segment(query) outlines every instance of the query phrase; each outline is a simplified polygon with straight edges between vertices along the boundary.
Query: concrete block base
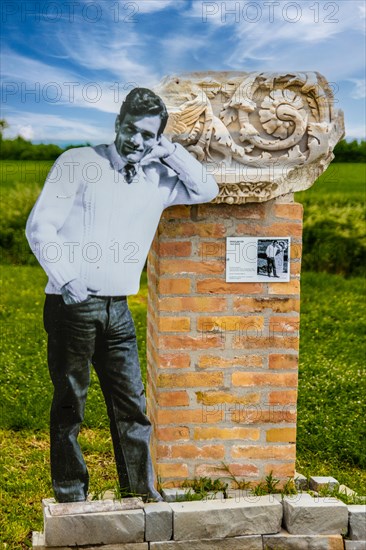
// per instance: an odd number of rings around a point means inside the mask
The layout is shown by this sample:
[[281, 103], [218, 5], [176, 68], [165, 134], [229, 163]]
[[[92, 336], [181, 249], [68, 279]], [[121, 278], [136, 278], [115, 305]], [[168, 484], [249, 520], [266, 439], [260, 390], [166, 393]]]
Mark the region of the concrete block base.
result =
[[194, 540], [178, 541], [156, 542], [150, 544], [150, 550], [212, 550], [216, 549], [225, 550], [262, 550], [262, 537], [258, 535], [256, 536], [249, 536], [237, 537], [222, 539], [208, 539]]
[[[83, 546], [83, 550], [149, 550], [149, 546], [147, 542], [142, 542], [138, 543], [127, 543], [107, 545], [99, 546], [101, 545]], [[70, 550], [70, 546], [46, 546], [45, 543], [44, 534], [39, 532], [33, 532], [32, 537], [32, 550]]]
[[346, 534], [348, 529], [348, 508], [344, 503], [334, 498], [328, 497], [322, 498], [318, 497], [314, 498], [305, 493], [283, 498], [284, 512], [284, 528], [291, 534], [295, 535]]
[[263, 548], [266, 550], [344, 550], [343, 539], [342, 535], [291, 535], [287, 532], [283, 530], [278, 535], [263, 535]]

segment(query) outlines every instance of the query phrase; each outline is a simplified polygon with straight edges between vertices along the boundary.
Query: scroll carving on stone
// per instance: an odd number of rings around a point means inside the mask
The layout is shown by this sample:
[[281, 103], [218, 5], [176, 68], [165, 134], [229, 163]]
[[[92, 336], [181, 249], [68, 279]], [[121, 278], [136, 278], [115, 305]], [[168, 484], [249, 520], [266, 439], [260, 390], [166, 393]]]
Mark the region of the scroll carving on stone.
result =
[[220, 186], [220, 194], [213, 202], [235, 204], [266, 201], [281, 195], [307, 189], [327, 167], [333, 158], [332, 149], [344, 135], [343, 112], [333, 106], [335, 101], [330, 87], [324, 77], [315, 72], [281, 74], [271, 73], [212, 72], [208, 73], [193, 73], [165, 78], [156, 89], [168, 107], [169, 119], [166, 131], [173, 141], [180, 143], [205, 165], [208, 173], [214, 175]]

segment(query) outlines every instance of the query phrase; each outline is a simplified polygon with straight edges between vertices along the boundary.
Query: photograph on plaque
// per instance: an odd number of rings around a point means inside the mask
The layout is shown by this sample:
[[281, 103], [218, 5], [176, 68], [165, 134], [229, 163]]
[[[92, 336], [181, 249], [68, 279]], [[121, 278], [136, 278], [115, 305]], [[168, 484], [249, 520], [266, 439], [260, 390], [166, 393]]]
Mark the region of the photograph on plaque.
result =
[[290, 237], [228, 237], [226, 240], [226, 282], [288, 282], [290, 279]]

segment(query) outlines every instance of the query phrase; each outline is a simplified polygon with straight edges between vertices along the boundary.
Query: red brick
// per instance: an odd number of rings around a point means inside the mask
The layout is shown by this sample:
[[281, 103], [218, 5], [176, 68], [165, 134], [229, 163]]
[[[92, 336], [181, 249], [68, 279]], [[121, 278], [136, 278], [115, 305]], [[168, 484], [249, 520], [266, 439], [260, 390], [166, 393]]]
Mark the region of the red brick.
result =
[[265, 466], [265, 475], [269, 475], [272, 471], [272, 475], [277, 478], [290, 477], [294, 477], [295, 473], [295, 463], [294, 459], [289, 463], [277, 464], [279, 463], [267, 464]]
[[163, 369], [168, 368], [168, 369], [172, 368], [177, 369], [185, 368], [189, 368], [191, 359], [189, 354], [176, 353], [178, 354], [162, 354], [158, 356], [158, 366]]
[[173, 427], [159, 427], [157, 430], [157, 436], [159, 440], [166, 441], [190, 440], [189, 428], [187, 427], [175, 426]]
[[268, 288], [269, 286], [269, 294], [272, 295], [298, 295], [300, 292], [300, 281], [295, 279], [289, 282], [283, 283], [269, 283]]
[[175, 409], [159, 409], [157, 415], [157, 421], [159, 425], [187, 424], [195, 423], [196, 424], [221, 422], [223, 414], [221, 410], [209, 411], [209, 413], [202, 408], [190, 410], [182, 409], [179, 410]]
[[190, 373], [178, 374], [167, 374], [169, 373], [160, 374], [158, 380], [159, 387], [169, 387], [167, 388], [181, 387], [186, 388], [191, 387], [215, 387], [223, 385], [223, 373], [219, 372], [202, 373], [200, 372], [188, 372]]
[[192, 251], [192, 243], [188, 241], [181, 242], [177, 241], [171, 241], [169, 242], [160, 242], [158, 252], [160, 256], [186, 257], [190, 256]]
[[205, 405], [212, 405], [228, 403], [229, 404], [238, 404], [242, 405], [247, 404], [254, 404], [259, 403], [261, 397], [259, 393], [251, 393], [243, 395], [238, 395], [234, 393], [230, 392], [210, 391], [204, 392], [196, 392], [197, 399], [197, 403], [201, 403]]
[[263, 367], [263, 358], [258, 355], [249, 355], [245, 354], [247, 355], [242, 355], [231, 358], [226, 358], [210, 355], [204, 355], [200, 356], [197, 366], [200, 368], [229, 368], [234, 366], [249, 367], [253, 368], [256, 367]]
[[198, 218], [213, 217], [220, 219], [264, 219], [266, 214], [266, 204], [262, 203], [257, 203], [253, 204], [242, 204], [238, 205], [218, 204], [203, 204], [198, 206]]
[[219, 460], [223, 460], [225, 456], [225, 447], [222, 445], [207, 445], [200, 447], [190, 444], [181, 444], [179, 445], [163, 446], [159, 447], [158, 452], [158, 456], [161, 458], [170, 458], [193, 459], [206, 458]]
[[175, 311], [202, 312], [216, 312], [226, 311], [227, 304], [226, 298], [202, 297], [173, 297], [169, 298], [161, 298], [158, 303], [158, 308], [162, 311], [167, 311], [171, 312]]
[[225, 261], [210, 261], [190, 260], [179, 260], [161, 259], [159, 263], [160, 271], [160, 275], [171, 274], [182, 274], [186, 273], [201, 274], [224, 274], [225, 266]]
[[292, 203], [288, 204], [284, 203], [274, 204], [274, 212], [276, 217], [288, 219], [301, 221], [303, 216], [303, 208], [302, 204], [296, 203]]
[[248, 446], [234, 445], [231, 449], [231, 455], [233, 459], [239, 459], [244, 458], [249, 460], [264, 459], [266, 460], [271, 459], [275, 460], [284, 459], [296, 459], [296, 450], [295, 445], [290, 445], [272, 446], [268, 445], [266, 446], [252, 445]]
[[187, 465], [174, 462], [175, 463], [157, 463], [157, 472], [160, 477], [164, 478], [168, 477], [177, 478], [187, 478], [189, 474]]
[[274, 391], [270, 392], [268, 400], [270, 405], [284, 405], [295, 406], [297, 401], [297, 390], [289, 390], [287, 391]]
[[260, 434], [260, 430], [257, 428], [252, 428], [232, 427], [228, 428], [206, 427], [197, 427], [194, 431], [194, 439], [197, 440], [239, 440], [251, 440], [255, 441], [259, 440]]
[[164, 332], [186, 332], [190, 331], [190, 317], [160, 317], [158, 321], [158, 327], [159, 331]]
[[158, 394], [158, 402], [159, 406], [165, 407], [169, 407], [188, 406], [189, 404], [189, 397], [187, 391], [175, 391], [173, 392], [162, 392]]
[[298, 299], [283, 297], [285, 298], [261, 297], [256, 298], [238, 297], [234, 297], [233, 306], [233, 312], [260, 312], [266, 309], [271, 309], [275, 313], [282, 313], [299, 312], [300, 308], [300, 300]]
[[196, 286], [198, 293], [205, 294], [259, 294], [264, 292], [264, 285], [260, 283], [227, 283], [221, 279], [204, 279], [202, 280], [198, 280]]
[[162, 218], [167, 221], [168, 220], [176, 221], [178, 219], [189, 219], [191, 214], [191, 207], [187, 205], [175, 205], [167, 208], [164, 212]]
[[277, 316], [275, 317], [271, 317], [270, 320], [269, 330], [272, 332], [291, 333], [298, 332], [300, 327], [300, 317], [281, 317]]
[[264, 409], [257, 405], [255, 408], [250, 406], [246, 409], [243, 407], [238, 407], [230, 413], [232, 422], [243, 424], [260, 424], [283, 423], [285, 422], [290, 423], [296, 423], [296, 411], [290, 410], [288, 406], [282, 410]]
[[266, 435], [266, 442], [273, 442], [296, 443], [296, 428], [273, 428], [267, 430]]
[[270, 386], [297, 387], [297, 374], [287, 373], [264, 373], [238, 372], [234, 372], [232, 375], [232, 384], [235, 386], [257, 386], [259, 387], [268, 385]]
[[[200, 464], [195, 466], [195, 475], [201, 477], [210, 477], [225, 476], [227, 477], [228, 473], [226, 468], [210, 464]], [[258, 467], [254, 465], [244, 464], [229, 464], [228, 466], [230, 471], [234, 476], [239, 477], [250, 477], [257, 476], [259, 472]]]
[[257, 316], [250, 316], [244, 317], [239, 315], [237, 316], [214, 316], [199, 317], [197, 320], [197, 330], [206, 332], [211, 331], [237, 331], [242, 333], [261, 331], [264, 325], [264, 318]]
[[282, 222], [284, 223], [273, 223], [269, 226], [255, 225], [249, 224], [251, 223], [239, 224], [237, 225], [236, 234], [238, 235], [255, 236], [278, 237], [283, 237], [302, 238], [302, 224], [300, 223]]
[[163, 220], [160, 224], [159, 229], [159, 233], [166, 237], [190, 237], [197, 236], [205, 238], [209, 237], [212, 238], [217, 238], [224, 237], [226, 233], [226, 228], [224, 224], [218, 223], [206, 223], [191, 221], [193, 222], [184, 222], [177, 224], [167, 223]]
[[167, 295], [171, 294], [191, 294], [191, 280], [187, 278], [160, 278], [158, 282], [158, 293]]
[[292, 349], [297, 351], [299, 347], [299, 338], [291, 336], [280, 336], [272, 335], [267, 337], [243, 336], [238, 336], [233, 339], [232, 348], [235, 349], [244, 349], [248, 350], [253, 349], [264, 349], [272, 348], [277, 349], [281, 348], [286, 349]]
[[211, 335], [206, 334], [196, 337], [192, 337], [187, 335], [177, 336], [159, 336], [159, 345], [160, 349], [165, 350], [200, 350], [218, 348], [223, 348], [223, 340], [221, 336]]
[[269, 369], [297, 369], [298, 365], [298, 354], [271, 354], [269, 357]]

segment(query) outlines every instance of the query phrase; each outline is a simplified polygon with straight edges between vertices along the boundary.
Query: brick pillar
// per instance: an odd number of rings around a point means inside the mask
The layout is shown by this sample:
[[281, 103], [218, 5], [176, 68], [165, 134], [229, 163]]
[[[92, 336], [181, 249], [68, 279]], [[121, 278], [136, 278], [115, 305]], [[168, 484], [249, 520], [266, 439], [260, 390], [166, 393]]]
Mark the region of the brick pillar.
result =
[[[237, 205], [217, 204], [172, 207], [165, 211], [150, 253], [148, 267], [149, 292], [147, 349], [148, 357], [148, 413], [153, 423], [152, 454], [157, 474], [165, 486], [178, 485], [186, 478], [198, 476], [221, 477], [228, 474], [221, 467], [223, 461], [238, 478], [256, 482], [272, 471], [275, 476], [283, 480], [294, 474], [295, 458], [297, 375], [298, 369], [301, 240], [302, 232], [302, 206], [295, 203], [280, 203], [278, 199], [262, 203]], [[291, 237], [291, 280], [287, 283], [225, 283], [225, 240], [227, 236], [250, 236]]]

